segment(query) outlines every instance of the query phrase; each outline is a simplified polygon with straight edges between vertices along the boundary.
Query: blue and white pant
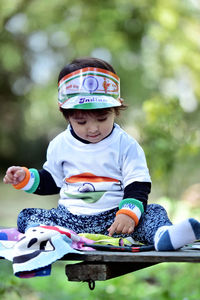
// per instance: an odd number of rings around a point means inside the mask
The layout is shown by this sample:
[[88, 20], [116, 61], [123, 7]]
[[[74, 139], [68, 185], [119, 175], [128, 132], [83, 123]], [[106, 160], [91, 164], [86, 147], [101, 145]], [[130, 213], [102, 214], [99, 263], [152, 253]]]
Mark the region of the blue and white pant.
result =
[[[58, 208], [53, 208], [49, 210], [45, 209], [33, 208], [28, 208], [21, 211], [18, 217], [17, 223], [19, 232], [25, 233], [26, 228], [34, 224], [42, 224], [54, 226], [58, 225], [72, 230], [78, 234], [81, 233], [86, 233], [101, 234], [108, 235], [108, 229], [114, 221], [118, 208], [95, 215], [75, 215], [71, 213], [63, 206], [58, 206]], [[154, 244], [154, 236], [156, 232], [159, 227], [168, 225], [172, 225], [172, 224], [168, 217], [166, 210], [161, 206], [157, 204], [148, 204], [146, 210], [143, 214], [137, 226], [131, 236], [135, 240], [145, 244]], [[120, 235], [114, 234], [113, 237], [127, 237], [127, 235]]]

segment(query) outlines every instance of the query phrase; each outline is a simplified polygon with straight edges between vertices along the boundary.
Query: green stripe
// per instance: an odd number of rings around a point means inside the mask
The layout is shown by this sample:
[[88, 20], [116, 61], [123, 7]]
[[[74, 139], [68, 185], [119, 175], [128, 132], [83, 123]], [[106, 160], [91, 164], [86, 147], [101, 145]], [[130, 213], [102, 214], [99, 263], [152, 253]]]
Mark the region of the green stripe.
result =
[[94, 103], [86, 103], [75, 105], [71, 108], [78, 109], [94, 109], [107, 108], [112, 107], [110, 103], [101, 102], [98, 102]]
[[120, 209], [122, 208], [124, 204], [133, 204], [138, 207], [142, 214], [144, 212], [144, 208], [142, 202], [133, 198], [125, 198], [127, 199], [123, 199], [119, 204], [119, 209]]
[[39, 185], [40, 181], [40, 177], [39, 172], [35, 169], [29, 169], [30, 172], [34, 174], [35, 178], [34, 182], [32, 186], [29, 190], [25, 191], [28, 193], [34, 193], [37, 189]]
[[67, 98], [69, 98], [77, 96], [92, 96], [90, 97], [95, 96], [106, 96], [111, 97], [118, 98], [118, 95], [114, 94], [98, 93], [86, 93], [83, 92], [79, 93], [67, 94]]
[[100, 192], [88, 192], [76, 194], [72, 194], [65, 192], [64, 192], [67, 197], [74, 199], [80, 199], [87, 203], [94, 203], [98, 201], [103, 195], [106, 192], [102, 191], [98, 191]]

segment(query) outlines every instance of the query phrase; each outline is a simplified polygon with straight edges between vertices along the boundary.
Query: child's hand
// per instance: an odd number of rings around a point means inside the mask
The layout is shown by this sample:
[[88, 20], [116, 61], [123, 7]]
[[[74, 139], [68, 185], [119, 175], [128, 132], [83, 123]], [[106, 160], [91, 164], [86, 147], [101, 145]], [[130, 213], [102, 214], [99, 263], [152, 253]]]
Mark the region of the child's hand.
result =
[[124, 214], [118, 214], [115, 219], [115, 220], [108, 230], [109, 232], [109, 236], [111, 236], [115, 233], [120, 234], [130, 234], [134, 231], [135, 225], [135, 224], [134, 220], [130, 217]]
[[15, 166], [13, 166], [9, 168], [8, 169], [5, 176], [3, 180], [5, 184], [11, 184], [15, 185], [21, 182], [25, 178], [26, 174], [25, 170], [21, 167]]

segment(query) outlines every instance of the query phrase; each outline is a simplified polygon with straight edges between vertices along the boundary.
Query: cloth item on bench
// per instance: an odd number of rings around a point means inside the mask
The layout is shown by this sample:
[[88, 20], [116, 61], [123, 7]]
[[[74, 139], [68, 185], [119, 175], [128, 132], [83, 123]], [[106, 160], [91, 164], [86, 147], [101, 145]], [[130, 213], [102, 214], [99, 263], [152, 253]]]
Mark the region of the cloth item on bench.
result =
[[17, 241], [21, 239], [22, 236], [23, 238], [23, 234], [18, 231], [17, 228], [6, 228], [0, 227], [0, 240]]
[[[25, 234], [21, 234], [15, 229], [1, 229], [0, 234], [3, 238], [0, 242], [0, 256], [13, 262], [13, 270], [15, 275], [19, 277], [24, 278], [39, 276], [46, 276], [51, 274], [51, 264], [60, 259], [67, 254], [72, 253], [81, 253], [79, 250], [83, 249], [83, 243], [91, 244], [93, 241], [83, 237], [81, 237], [72, 231], [58, 226], [53, 226], [37, 225], [31, 227], [26, 230]], [[13, 240], [13, 232], [18, 239]], [[89, 248], [84, 248], [84, 250], [94, 250]]]
[[0, 228], [0, 256], [13, 262], [13, 270], [15, 275], [21, 278], [30, 278], [38, 276], [47, 276], [51, 274], [51, 267], [52, 263], [69, 253], [82, 253], [77, 250], [91, 251], [89, 250], [95, 251], [93, 248], [85, 247], [84, 244], [94, 244], [106, 245], [108, 244], [118, 246], [130, 245], [135, 241], [131, 238], [115, 238], [99, 234], [92, 234], [84, 233], [78, 235], [71, 230], [58, 226], [37, 225], [28, 228], [24, 234], [20, 233], [16, 228]]
[[116, 238], [100, 234], [95, 234], [85, 233], [81, 233], [83, 234], [78, 234], [78, 235], [94, 241], [95, 244], [102, 245], [106, 245], [108, 244], [116, 246], [126, 246], [124, 245], [130, 246], [133, 244], [139, 244], [138, 242], [134, 241], [131, 237], [123, 238]]

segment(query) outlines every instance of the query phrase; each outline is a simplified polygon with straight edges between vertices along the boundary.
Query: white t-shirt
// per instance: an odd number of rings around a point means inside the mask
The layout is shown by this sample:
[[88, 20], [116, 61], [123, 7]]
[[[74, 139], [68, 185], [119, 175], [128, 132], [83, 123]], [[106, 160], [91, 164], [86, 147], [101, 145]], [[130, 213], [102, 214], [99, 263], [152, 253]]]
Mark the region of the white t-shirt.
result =
[[50, 142], [47, 152], [47, 160], [43, 166], [52, 176], [57, 186], [61, 188], [60, 195], [59, 204], [65, 206], [71, 213], [80, 215], [82, 214], [90, 215], [95, 214], [118, 207], [119, 203], [123, 198], [124, 188], [131, 183], [135, 181], [144, 182], [151, 182], [151, 181], [145, 158], [144, 152], [136, 140], [128, 135], [125, 131], [121, 129], [119, 125], [115, 124], [112, 132], [108, 137], [97, 143], [86, 144], [73, 137], [70, 131], [70, 124], [65, 131], [61, 133]]

